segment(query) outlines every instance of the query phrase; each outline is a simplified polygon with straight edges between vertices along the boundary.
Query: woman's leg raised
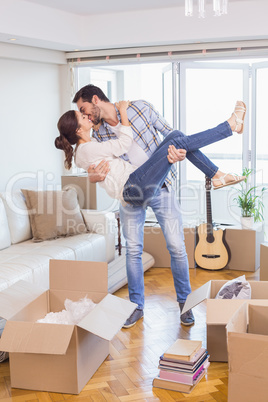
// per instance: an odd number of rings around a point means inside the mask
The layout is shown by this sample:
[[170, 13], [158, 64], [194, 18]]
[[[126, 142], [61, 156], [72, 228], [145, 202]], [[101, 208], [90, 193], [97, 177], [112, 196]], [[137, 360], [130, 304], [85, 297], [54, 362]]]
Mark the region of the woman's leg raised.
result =
[[145, 201], [151, 199], [158, 190], [162, 186], [169, 171], [172, 165], [167, 158], [168, 149], [171, 144], [178, 148], [186, 149], [186, 151], [192, 151], [210, 144], [219, 141], [232, 135], [232, 131], [228, 122], [224, 122], [216, 127], [190, 136], [184, 136], [180, 131], [174, 131], [167, 136], [158, 147], [151, 157], [141, 166], [131, 174], [125, 185], [123, 195], [126, 202], [130, 202], [134, 205], [143, 205]]

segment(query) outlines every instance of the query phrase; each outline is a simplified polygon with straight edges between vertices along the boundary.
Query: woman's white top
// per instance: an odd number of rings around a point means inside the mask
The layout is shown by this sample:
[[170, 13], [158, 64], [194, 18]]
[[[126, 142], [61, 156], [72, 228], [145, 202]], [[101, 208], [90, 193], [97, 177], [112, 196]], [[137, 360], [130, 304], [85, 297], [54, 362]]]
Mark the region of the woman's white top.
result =
[[113, 198], [123, 200], [122, 194], [124, 185], [126, 182], [129, 176], [137, 167], [119, 157], [124, 154], [127, 153], [131, 146], [133, 141], [132, 131], [130, 126], [124, 126], [119, 122], [114, 131], [118, 138], [118, 139], [99, 142], [93, 138], [88, 142], [80, 144], [77, 148], [75, 156], [75, 162], [78, 168], [82, 168], [87, 171], [88, 168], [93, 164], [97, 165], [104, 159], [109, 162], [110, 170], [104, 181], [98, 183], [99, 185], [105, 189], [109, 196]]

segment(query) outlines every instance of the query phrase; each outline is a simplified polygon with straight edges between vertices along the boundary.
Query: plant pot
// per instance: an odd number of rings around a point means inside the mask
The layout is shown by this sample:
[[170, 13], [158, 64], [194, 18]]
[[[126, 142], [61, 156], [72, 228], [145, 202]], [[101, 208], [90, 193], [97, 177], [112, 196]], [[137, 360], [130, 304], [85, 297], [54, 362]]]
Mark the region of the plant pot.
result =
[[240, 217], [241, 225], [243, 229], [252, 229], [254, 222], [254, 217], [252, 216], [250, 217]]

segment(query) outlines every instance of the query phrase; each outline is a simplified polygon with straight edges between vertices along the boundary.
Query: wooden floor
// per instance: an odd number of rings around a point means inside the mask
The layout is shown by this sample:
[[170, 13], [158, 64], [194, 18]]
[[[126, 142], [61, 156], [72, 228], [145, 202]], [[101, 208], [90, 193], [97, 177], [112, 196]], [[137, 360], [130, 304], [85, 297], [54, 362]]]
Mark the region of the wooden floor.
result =
[[[166, 402], [181, 401], [189, 402], [216, 401], [220, 402], [227, 401], [228, 373], [227, 363], [211, 363], [207, 375], [190, 394], [184, 394], [177, 392], [152, 388], [152, 380], [158, 373], [158, 364], [159, 356], [179, 337], [187, 339], [199, 339], [203, 341], [203, 345], [206, 346], [206, 309], [204, 303], [194, 308], [196, 323], [191, 327], [185, 327], [180, 324], [178, 306], [176, 301], [170, 269], [164, 268], [152, 268], [145, 273], [146, 301], [144, 319], [139, 321], [135, 326], [129, 329], [122, 329], [113, 340], [108, 357], [78, 396], [63, 394], [10, 389], [9, 362], [0, 363], [0, 402], [12, 401], [17, 402], [32, 401], [94, 401], [98, 402], [111, 401], [127, 402], [132, 401], [162, 401]], [[190, 269], [192, 291], [211, 279], [231, 279], [244, 274], [244, 272], [227, 270], [215, 271], [207, 271], [199, 269]], [[126, 286], [115, 293], [118, 297], [127, 298], [128, 294]], [[258, 270], [254, 273], [245, 273], [248, 279], [258, 280]]]

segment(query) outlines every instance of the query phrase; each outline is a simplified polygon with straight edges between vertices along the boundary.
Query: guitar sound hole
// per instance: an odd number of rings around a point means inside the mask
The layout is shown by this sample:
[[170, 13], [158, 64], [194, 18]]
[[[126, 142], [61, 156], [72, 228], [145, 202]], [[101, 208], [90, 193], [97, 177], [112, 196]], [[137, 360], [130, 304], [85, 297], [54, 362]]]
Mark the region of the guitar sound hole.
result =
[[214, 234], [208, 234], [206, 239], [208, 243], [213, 243], [215, 239], [213, 235]]

